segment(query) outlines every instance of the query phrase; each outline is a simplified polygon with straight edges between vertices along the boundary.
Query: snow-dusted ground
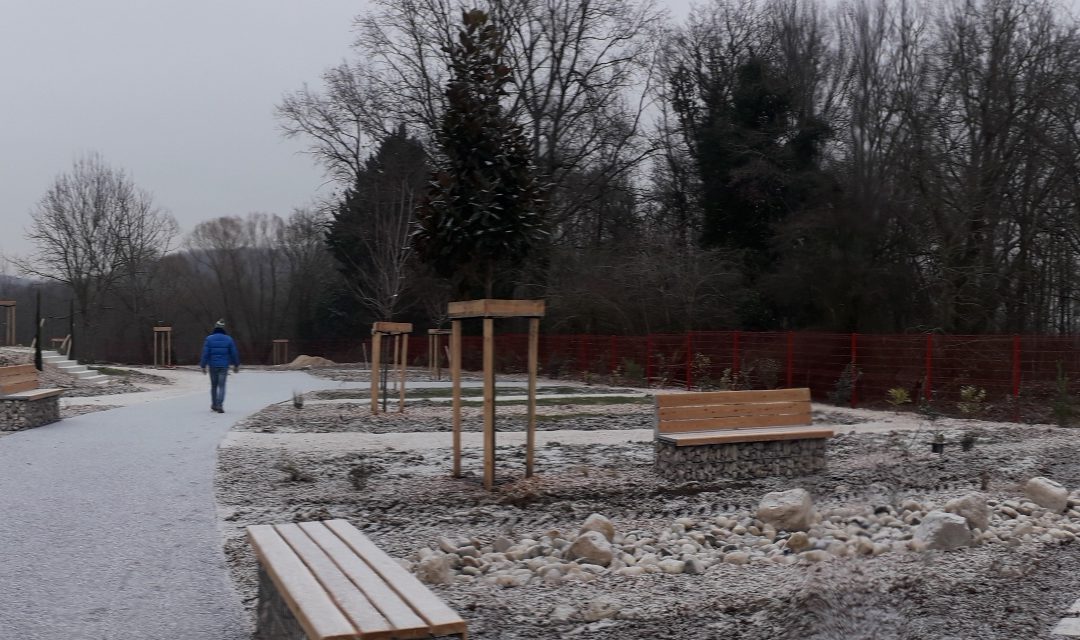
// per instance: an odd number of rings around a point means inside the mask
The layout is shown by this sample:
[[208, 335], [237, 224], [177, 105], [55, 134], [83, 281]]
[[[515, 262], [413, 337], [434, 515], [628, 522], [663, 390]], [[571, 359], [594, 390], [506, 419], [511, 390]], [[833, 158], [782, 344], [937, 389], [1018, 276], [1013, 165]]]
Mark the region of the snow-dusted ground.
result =
[[[499, 406], [498, 485], [491, 493], [480, 487], [479, 408], [465, 407], [465, 477], [450, 478], [450, 408], [441, 401], [412, 401], [403, 414], [370, 415], [362, 373], [343, 376], [361, 387], [353, 403], [310, 404], [299, 410], [280, 402], [238, 424], [219, 448], [218, 503], [233, 575], [249, 609], [255, 599], [253, 558], [242, 534], [245, 525], [334, 517], [346, 517], [390, 553], [410, 562], [419, 573], [441, 575], [431, 565], [446, 562], [450, 582], [432, 587], [468, 620], [474, 638], [832, 638], [1045, 638], [1080, 592], [1080, 557], [1074, 540], [1080, 529], [1080, 510], [1054, 516], [1026, 502], [1021, 484], [1036, 474], [1054, 478], [1074, 490], [1073, 503], [1079, 506], [1080, 469], [1075, 452], [1080, 430], [948, 419], [933, 424], [950, 442], [943, 457], [929, 453], [929, 426], [916, 415], [814, 405], [815, 423], [834, 425], [838, 435], [829, 442], [829, 469], [809, 477], [675, 485], [652, 473], [651, 404], [600, 404], [571, 397], [540, 409], [536, 477], [523, 479], [523, 406]], [[911, 541], [916, 523], [929, 510], [972, 492], [982, 493], [992, 510], [991, 523], [972, 547], [952, 552], [924, 551]], [[820, 554], [812, 557], [785, 551], [787, 534], [766, 531], [754, 515], [765, 492], [803, 487], [813, 494], [821, 520], [809, 533]], [[651, 569], [639, 576], [569, 562], [556, 550], [560, 540], [571, 540], [590, 513], [601, 513], [614, 522], [623, 565], [663, 563], [675, 573]], [[443, 555], [440, 546], [476, 546], [479, 559]], [[963, 453], [955, 443], [966, 430], [978, 435], [975, 449]], [[491, 548], [501, 536], [522, 553], [508, 558]], [[412, 371], [409, 388], [418, 388], [424, 375]], [[604, 394], [605, 388], [591, 385], [581, 392]], [[521, 386], [519, 381], [500, 379], [501, 386]]]

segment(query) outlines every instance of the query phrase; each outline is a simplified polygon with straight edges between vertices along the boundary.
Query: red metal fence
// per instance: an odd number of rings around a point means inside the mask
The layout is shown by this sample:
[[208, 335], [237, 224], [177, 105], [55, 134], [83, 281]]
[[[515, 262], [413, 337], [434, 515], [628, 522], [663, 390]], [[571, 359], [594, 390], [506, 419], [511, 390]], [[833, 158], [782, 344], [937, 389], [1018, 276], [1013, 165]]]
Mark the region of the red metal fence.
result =
[[[852, 406], [883, 404], [890, 388], [904, 388], [913, 399], [947, 401], [958, 400], [960, 387], [971, 385], [987, 391], [987, 402], [1014, 401], [1022, 397], [1046, 398], [1055, 392], [1060, 381], [1080, 379], [1080, 336], [946, 335], [930, 334], [886, 335], [792, 332], [695, 331], [682, 334], [657, 334], [645, 336], [542, 335], [540, 339], [540, 364], [543, 375], [617, 383], [690, 388], [752, 388], [809, 387], [816, 400], [841, 399]], [[358, 362], [370, 351], [370, 338], [365, 343], [302, 341], [291, 344], [291, 354], [320, 355], [339, 362]], [[503, 334], [496, 336], [496, 363], [501, 372], [523, 372], [527, 361], [527, 335]], [[480, 369], [482, 337], [463, 336], [463, 367], [468, 370]], [[427, 335], [410, 338], [409, 364], [422, 367], [427, 361]], [[850, 393], [843, 393], [845, 375], [850, 382]], [[264, 357], [269, 360], [269, 343]]]

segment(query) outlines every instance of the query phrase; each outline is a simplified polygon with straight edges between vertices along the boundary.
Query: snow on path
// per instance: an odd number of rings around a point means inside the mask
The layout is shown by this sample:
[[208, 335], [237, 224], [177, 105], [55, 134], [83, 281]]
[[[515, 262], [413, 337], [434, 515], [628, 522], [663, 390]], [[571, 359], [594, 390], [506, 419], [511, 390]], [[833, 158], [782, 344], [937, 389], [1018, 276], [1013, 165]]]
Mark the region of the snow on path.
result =
[[209, 412], [208, 390], [195, 384], [177, 385], [173, 396], [73, 418], [39, 428], [15, 433], [0, 440], [0, 615], [0, 637], [33, 640], [72, 638], [99, 640], [184, 638], [214, 640], [248, 640], [251, 632], [226, 570], [215, 510], [214, 485], [217, 446], [235, 421], [293, 393], [327, 387], [329, 382], [300, 373], [248, 372], [230, 378], [225, 415]]

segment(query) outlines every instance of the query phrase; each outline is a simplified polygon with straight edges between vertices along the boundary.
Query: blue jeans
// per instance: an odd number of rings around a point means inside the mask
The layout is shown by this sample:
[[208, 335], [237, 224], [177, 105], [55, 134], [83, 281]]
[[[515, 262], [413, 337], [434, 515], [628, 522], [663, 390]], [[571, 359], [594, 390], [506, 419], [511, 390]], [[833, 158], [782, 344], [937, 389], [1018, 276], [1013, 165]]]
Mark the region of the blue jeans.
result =
[[211, 385], [211, 399], [213, 408], [222, 408], [225, 399], [226, 389], [226, 383], [228, 372], [228, 367], [209, 367], [209, 374]]

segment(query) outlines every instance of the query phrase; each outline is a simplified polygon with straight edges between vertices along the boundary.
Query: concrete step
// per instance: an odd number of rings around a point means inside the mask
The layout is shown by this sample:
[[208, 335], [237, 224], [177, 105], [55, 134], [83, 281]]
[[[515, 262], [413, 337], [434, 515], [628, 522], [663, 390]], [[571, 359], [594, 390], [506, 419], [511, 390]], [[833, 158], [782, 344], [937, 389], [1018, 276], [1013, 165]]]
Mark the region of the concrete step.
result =
[[54, 351], [43, 351], [42, 354], [43, 363], [66, 375], [72, 376], [80, 381], [101, 384], [108, 381], [108, 376], [99, 373], [95, 370], [90, 370], [86, 366], [70, 360]]
[[84, 369], [80, 371], [73, 371], [68, 373], [77, 379], [84, 380], [92, 378], [105, 377], [101, 374], [93, 370]]

